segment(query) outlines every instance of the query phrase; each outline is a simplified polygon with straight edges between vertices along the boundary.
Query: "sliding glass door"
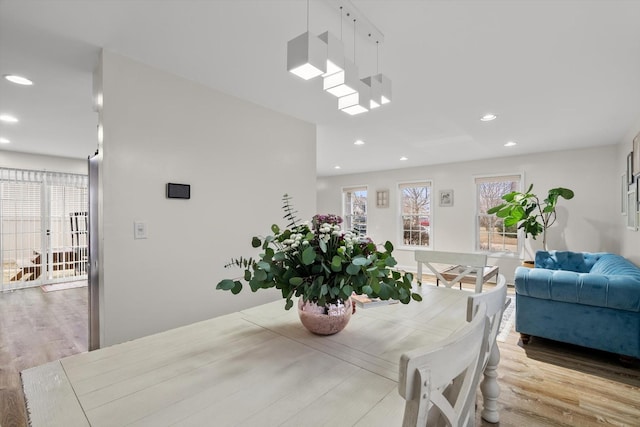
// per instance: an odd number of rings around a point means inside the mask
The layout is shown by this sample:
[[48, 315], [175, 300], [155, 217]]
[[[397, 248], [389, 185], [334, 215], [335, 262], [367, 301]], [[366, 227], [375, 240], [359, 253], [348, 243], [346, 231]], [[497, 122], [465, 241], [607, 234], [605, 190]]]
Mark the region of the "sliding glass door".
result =
[[87, 279], [87, 215], [87, 176], [49, 172], [0, 168], [0, 261], [2, 265], [3, 273], [0, 284], [0, 291], [53, 283]]

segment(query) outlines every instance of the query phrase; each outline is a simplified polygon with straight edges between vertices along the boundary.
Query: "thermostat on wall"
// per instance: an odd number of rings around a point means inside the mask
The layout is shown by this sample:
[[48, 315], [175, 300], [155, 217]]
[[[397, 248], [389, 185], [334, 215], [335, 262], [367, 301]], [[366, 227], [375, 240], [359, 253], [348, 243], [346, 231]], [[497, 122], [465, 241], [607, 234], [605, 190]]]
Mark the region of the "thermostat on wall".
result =
[[190, 185], [185, 184], [167, 183], [166, 188], [166, 197], [176, 199], [190, 199]]

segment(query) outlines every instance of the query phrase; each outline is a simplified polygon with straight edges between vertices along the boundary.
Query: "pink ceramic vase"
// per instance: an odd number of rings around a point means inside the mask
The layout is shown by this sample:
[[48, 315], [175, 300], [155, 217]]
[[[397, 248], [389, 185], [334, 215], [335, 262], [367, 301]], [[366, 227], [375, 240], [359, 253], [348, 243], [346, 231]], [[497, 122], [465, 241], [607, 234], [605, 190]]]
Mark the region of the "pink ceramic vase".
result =
[[301, 322], [308, 330], [315, 334], [322, 335], [331, 335], [341, 331], [346, 326], [350, 319], [353, 311], [351, 297], [345, 301], [339, 300], [338, 302], [329, 304], [325, 306], [319, 306], [315, 303], [310, 301], [305, 302], [301, 296], [298, 302], [298, 312]]

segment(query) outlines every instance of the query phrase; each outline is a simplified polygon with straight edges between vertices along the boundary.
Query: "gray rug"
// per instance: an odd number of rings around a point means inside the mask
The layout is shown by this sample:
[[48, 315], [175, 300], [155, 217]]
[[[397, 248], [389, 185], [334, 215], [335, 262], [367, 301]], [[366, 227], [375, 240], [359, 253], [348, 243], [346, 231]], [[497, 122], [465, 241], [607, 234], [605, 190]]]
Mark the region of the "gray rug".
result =
[[507, 296], [507, 299], [511, 299], [511, 302], [504, 311], [501, 323], [499, 332], [496, 338], [497, 341], [501, 342], [505, 342], [507, 337], [511, 331], [514, 325], [515, 319], [515, 296]]

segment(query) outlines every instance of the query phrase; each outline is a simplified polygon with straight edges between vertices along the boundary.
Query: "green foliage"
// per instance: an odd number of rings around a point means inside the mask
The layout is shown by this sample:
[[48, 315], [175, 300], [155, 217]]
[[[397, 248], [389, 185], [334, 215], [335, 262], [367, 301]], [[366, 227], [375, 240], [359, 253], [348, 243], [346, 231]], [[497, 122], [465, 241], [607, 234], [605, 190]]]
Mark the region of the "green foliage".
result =
[[532, 192], [533, 184], [531, 184], [526, 192], [512, 192], [505, 194], [502, 198], [504, 202], [487, 210], [487, 214], [494, 214], [504, 221], [504, 226], [508, 228], [516, 225], [525, 232], [525, 237], [531, 236], [534, 240], [539, 234], [543, 233], [543, 243], [545, 250], [547, 249], [546, 238], [546, 230], [556, 221], [556, 208], [559, 197], [569, 200], [575, 196], [572, 190], [561, 187], [550, 189], [546, 198], [541, 203], [538, 197]]
[[[253, 237], [252, 246], [263, 250], [256, 260], [241, 257], [232, 259], [225, 267], [236, 267], [244, 269], [243, 280], [248, 283], [253, 292], [263, 289], [278, 288], [286, 301], [285, 309], [290, 309], [293, 305], [292, 297], [301, 297], [321, 305], [333, 303], [339, 299], [346, 300], [353, 292], [383, 299], [395, 299], [406, 304], [412, 300], [421, 301], [421, 295], [412, 292], [413, 274], [392, 269], [397, 263], [392, 254], [393, 246], [388, 240], [380, 251], [369, 238], [360, 236], [350, 231], [342, 231], [340, 225], [342, 219], [335, 215], [315, 215], [311, 224], [301, 223], [296, 217], [291, 202], [291, 197], [285, 194], [283, 198], [284, 217], [290, 224], [283, 230], [275, 224], [271, 227], [272, 234], [263, 238]], [[224, 279], [217, 284], [216, 289], [231, 291], [235, 295], [243, 289], [240, 280]]]

